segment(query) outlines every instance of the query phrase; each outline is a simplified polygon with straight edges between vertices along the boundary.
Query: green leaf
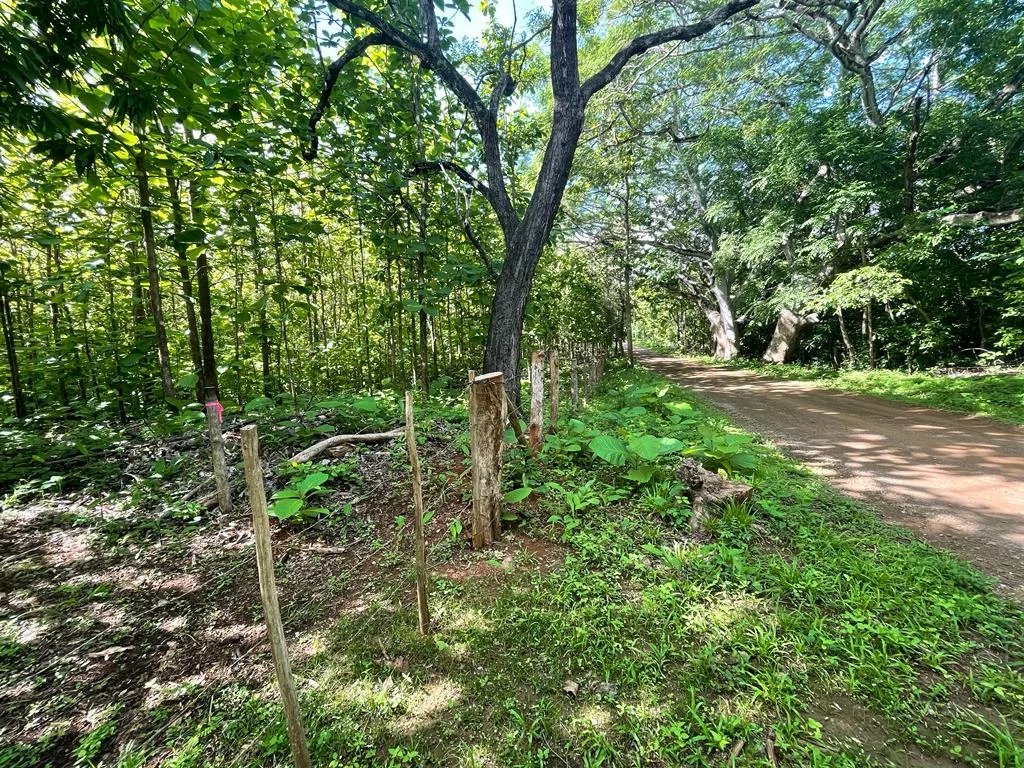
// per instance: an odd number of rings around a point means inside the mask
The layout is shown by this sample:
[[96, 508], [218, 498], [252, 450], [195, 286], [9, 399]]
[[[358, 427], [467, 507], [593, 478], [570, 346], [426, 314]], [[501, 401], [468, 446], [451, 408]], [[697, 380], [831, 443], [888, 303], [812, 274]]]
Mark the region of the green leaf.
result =
[[662, 452], [662, 444], [660, 439], [649, 434], [630, 438], [628, 446], [630, 450], [642, 459], [646, 461], [655, 461]]
[[371, 397], [366, 397], [355, 401], [352, 407], [371, 413], [376, 413], [380, 408], [378, 401]]
[[270, 505], [267, 511], [269, 515], [280, 520], [286, 520], [296, 515], [302, 507], [303, 503], [302, 499], [294, 498], [288, 498], [276, 501]]
[[657, 469], [656, 465], [646, 464], [630, 469], [626, 476], [627, 479], [641, 484], [649, 482]]
[[670, 402], [664, 403], [664, 407], [671, 412], [680, 415], [692, 411], [694, 407], [690, 404], [685, 402]]
[[328, 474], [321, 472], [316, 472], [305, 477], [298, 483], [297, 488], [303, 496], [324, 484], [329, 478]]
[[261, 411], [273, 406], [274, 401], [267, 397], [261, 396], [251, 400], [245, 404], [243, 410], [247, 413]]
[[625, 463], [626, 455], [626, 448], [622, 441], [612, 436], [604, 434], [600, 434], [590, 441], [588, 446], [592, 453], [606, 462], [614, 466], [620, 466]]
[[680, 451], [685, 448], [685, 444], [682, 442], [674, 438], [659, 438], [660, 448], [660, 454], [663, 455]]
[[504, 496], [505, 501], [511, 504], [521, 502], [531, 495], [533, 489], [529, 487], [521, 487], [508, 492]]

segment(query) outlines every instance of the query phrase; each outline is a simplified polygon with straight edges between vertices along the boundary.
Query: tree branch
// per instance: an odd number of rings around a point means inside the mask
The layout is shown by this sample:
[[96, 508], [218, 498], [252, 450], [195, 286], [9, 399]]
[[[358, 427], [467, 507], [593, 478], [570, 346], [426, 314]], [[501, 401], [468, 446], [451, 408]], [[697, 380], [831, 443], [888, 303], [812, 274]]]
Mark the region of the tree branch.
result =
[[759, 0], [731, 0], [725, 5], [721, 6], [701, 20], [693, 24], [674, 26], [635, 38], [617, 51], [606, 66], [589, 78], [582, 86], [582, 94], [585, 101], [612, 82], [631, 59], [644, 53], [653, 48], [672, 41], [687, 41], [703, 36], [735, 15], [757, 4]]
[[1004, 226], [1024, 222], [1024, 207], [1005, 211], [981, 211], [973, 213], [964, 213], [950, 214], [942, 217], [941, 222], [952, 225], [961, 226], [981, 223], [990, 226]]
[[491, 201], [491, 191], [488, 186], [476, 178], [463, 167], [452, 161], [444, 160], [440, 161], [418, 161], [413, 165], [412, 174], [418, 175], [448, 171], [452, 172], [460, 179], [477, 191], [487, 199]]
[[386, 42], [386, 37], [379, 32], [362, 37], [353, 39], [343, 54], [334, 61], [327, 69], [324, 82], [318, 102], [309, 119], [307, 130], [307, 144], [302, 153], [305, 160], [311, 161], [317, 157], [319, 143], [317, 132], [317, 126], [319, 122], [325, 115], [330, 104], [330, 98], [341, 71], [348, 63], [362, 56], [369, 47]]
[[[417, 57], [424, 68], [431, 70], [453, 93], [472, 118], [482, 141], [490, 194], [487, 199], [494, 209], [506, 238], [511, 239], [518, 224], [518, 218], [507, 191], [504, 178], [496, 116], [492, 114], [476, 90], [443, 53], [431, 29], [437, 27], [432, 5], [425, 0], [420, 5], [422, 20], [426, 27], [427, 43], [423, 42], [405, 33], [376, 13], [352, 0], [328, 0], [329, 4], [339, 10], [349, 18], [374, 29], [376, 33], [366, 36], [374, 41], [366, 45], [381, 44], [403, 50]], [[328, 89], [326, 82], [321, 98], [322, 103], [329, 99], [334, 84], [332, 80]], [[338, 71], [355, 57], [342, 55]], [[311, 120], [314, 126], [326, 110], [326, 106]], [[315, 156], [314, 149], [305, 155]]]

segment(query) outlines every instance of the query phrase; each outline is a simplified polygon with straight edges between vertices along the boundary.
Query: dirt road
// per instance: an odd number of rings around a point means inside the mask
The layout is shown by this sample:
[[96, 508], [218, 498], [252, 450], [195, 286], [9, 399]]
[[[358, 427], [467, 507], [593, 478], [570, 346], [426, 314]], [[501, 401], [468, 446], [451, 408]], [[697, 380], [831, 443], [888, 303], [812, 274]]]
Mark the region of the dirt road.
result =
[[845, 493], [873, 504], [887, 519], [917, 532], [921, 537], [968, 560], [1000, 582], [1000, 592], [1024, 603], [1024, 429], [977, 417], [832, 390], [811, 383], [766, 378], [747, 371], [706, 366], [642, 351], [639, 356], [645, 366], [665, 374], [729, 414], [738, 424], [771, 440], [782, 450], [819, 472]]

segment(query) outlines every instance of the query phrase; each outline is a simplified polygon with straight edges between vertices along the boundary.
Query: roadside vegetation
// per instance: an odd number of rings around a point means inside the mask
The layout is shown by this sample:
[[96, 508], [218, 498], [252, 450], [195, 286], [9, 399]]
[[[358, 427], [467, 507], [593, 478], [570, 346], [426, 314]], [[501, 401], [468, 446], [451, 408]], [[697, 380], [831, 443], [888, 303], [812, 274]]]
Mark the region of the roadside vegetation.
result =
[[[468, 551], [463, 528], [467, 494], [465, 415], [456, 397], [437, 396], [419, 406], [428, 494], [433, 635], [417, 636], [408, 527], [408, 493], [401, 444], [363, 449], [308, 467], [278, 467], [272, 487], [305, 490], [302, 513], [289, 515], [275, 530], [285, 618], [298, 653], [296, 668], [315, 764], [324, 766], [773, 765], [854, 766], [890, 765], [1019, 766], [1024, 758], [1023, 613], [991, 592], [988, 580], [971, 567], [883, 523], [652, 373], [620, 369], [580, 414], [564, 417], [535, 459], [511, 445], [506, 462], [508, 529], [500, 545], [476, 556]], [[4, 768], [52, 764], [222, 766], [285, 764], [287, 740], [259, 627], [259, 606], [241, 516], [224, 520], [174, 500], [202, 458], [185, 449], [158, 461], [182, 467], [176, 477], [103, 492], [87, 475], [77, 490], [36, 489], [5, 506], [5, 569], [20, 615], [6, 619], [3, 661], [6, 692], [21, 679], [19, 693], [3, 703], [9, 719], [36, 724], [32, 740], [20, 737], [0, 750]], [[753, 502], [724, 509], [698, 534], [689, 533], [689, 505], [673, 469], [683, 455], [756, 486]], [[293, 414], [269, 406], [256, 412], [275, 456], [306, 439]], [[306, 409], [306, 423], [345, 428], [347, 410], [372, 400], [358, 397]], [[156, 584], [189, 577], [193, 586], [156, 594], [143, 612], [142, 572]], [[76, 559], [56, 566], [49, 558], [62, 529], [76, 536]], [[380, 395], [367, 421], [394, 421], [397, 404]], [[106, 637], [77, 649], [111, 614], [125, 617]], [[146, 519], [120, 520], [113, 511], [133, 504], [152, 510]], [[58, 581], [55, 566], [79, 575]]]

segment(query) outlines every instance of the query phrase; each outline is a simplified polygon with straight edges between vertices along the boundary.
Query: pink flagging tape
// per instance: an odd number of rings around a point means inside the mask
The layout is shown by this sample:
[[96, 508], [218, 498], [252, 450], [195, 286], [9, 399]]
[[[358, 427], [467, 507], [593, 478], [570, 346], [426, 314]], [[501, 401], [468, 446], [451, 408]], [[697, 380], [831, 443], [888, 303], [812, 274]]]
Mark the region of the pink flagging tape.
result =
[[208, 411], [211, 407], [216, 411], [218, 423], [221, 423], [223, 420], [223, 415], [224, 409], [222, 405], [219, 401], [211, 401], [204, 404]]

